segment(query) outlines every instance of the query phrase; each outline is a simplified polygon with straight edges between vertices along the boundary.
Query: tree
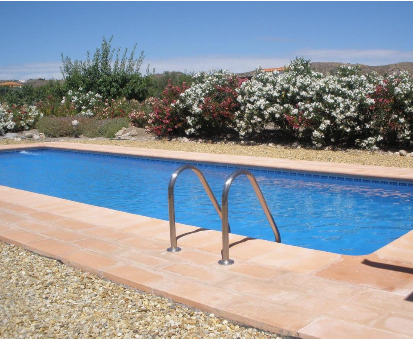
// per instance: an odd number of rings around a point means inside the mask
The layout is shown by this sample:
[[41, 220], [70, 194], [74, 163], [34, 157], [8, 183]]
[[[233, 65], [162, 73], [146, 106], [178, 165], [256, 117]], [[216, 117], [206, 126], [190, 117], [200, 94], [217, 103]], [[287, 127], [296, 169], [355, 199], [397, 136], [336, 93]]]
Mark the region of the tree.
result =
[[[113, 35], [108, 41], [104, 36], [100, 48], [97, 48], [91, 59], [89, 50], [85, 61], [78, 60], [72, 61], [70, 57], [62, 55], [62, 60], [63, 66], [61, 70], [66, 85], [68, 90], [78, 90], [81, 88], [86, 93], [90, 91], [101, 94], [105, 99], [116, 99], [122, 97], [129, 99], [143, 100], [146, 98], [151, 79], [148, 68], [146, 76], [142, 76], [140, 72], [140, 68], [144, 59], [144, 52], [142, 51], [139, 57], [135, 59], [136, 43], [129, 56], [127, 47], [121, 55], [121, 48], [116, 49], [111, 46]], [[112, 60], [116, 54], [115, 61]]]

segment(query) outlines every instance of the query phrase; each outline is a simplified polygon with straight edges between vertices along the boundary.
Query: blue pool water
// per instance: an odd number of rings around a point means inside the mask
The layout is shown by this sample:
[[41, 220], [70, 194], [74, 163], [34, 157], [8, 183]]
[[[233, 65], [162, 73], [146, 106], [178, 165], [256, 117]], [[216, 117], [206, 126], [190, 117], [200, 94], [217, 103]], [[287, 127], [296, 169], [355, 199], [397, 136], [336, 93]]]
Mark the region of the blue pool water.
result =
[[[413, 229], [413, 183], [407, 183], [309, 174], [261, 169], [250, 169], [256, 177], [280, 231], [283, 243], [348, 255], [363, 255], [371, 253]], [[183, 162], [167, 161], [45, 149], [36, 149], [31, 151], [0, 152], [0, 184], [11, 187], [122, 211], [168, 220], [167, 189], [170, 176]], [[261, 239], [274, 240], [274, 236], [250, 183], [246, 177], [238, 177], [232, 185], [229, 197], [229, 220], [233, 233]], [[221, 230], [221, 222], [195, 174], [187, 169], [178, 178], [175, 189], [176, 221], [183, 223], [215, 230]], [[205, 164], [197, 164], [203, 172], [220, 203], [224, 182], [235, 167], [218, 166]]]

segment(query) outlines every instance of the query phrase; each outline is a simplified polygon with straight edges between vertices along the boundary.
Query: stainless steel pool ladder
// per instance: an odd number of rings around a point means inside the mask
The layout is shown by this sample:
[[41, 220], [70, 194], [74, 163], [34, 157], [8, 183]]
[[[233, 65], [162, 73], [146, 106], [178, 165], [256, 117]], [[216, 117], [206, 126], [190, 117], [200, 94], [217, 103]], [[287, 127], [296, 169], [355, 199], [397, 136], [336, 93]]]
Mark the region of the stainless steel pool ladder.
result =
[[169, 252], [178, 252], [182, 249], [177, 246], [176, 228], [175, 221], [174, 196], [174, 188], [176, 180], [180, 173], [187, 169], [193, 170], [200, 180], [203, 186], [215, 208], [222, 221], [222, 242], [223, 246], [222, 251], [222, 259], [217, 262], [222, 265], [230, 265], [235, 262], [229, 258], [229, 240], [230, 226], [228, 222], [228, 198], [230, 188], [234, 179], [240, 175], [246, 175], [252, 185], [255, 192], [270, 224], [274, 234], [276, 242], [281, 243], [281, 237], [278, 229], [264, 197], [256, 180], [253, 174], [247, 170], [242, 169], [234, 171], [225, 182], [222, 194], [222, 211], [213, 193], [202, 172], [194, 165], [187, 164], [179, 167], [172, 175], [168, 187], [168, 205], [169, 213], [170, 235], [171, 246], [166, 250]]
[[177, 246], [176, 228], [175, 221], [174, 195], [174, 189], [175, 183], [180, 173], [185, 170], [190, 169], [197, 175], [210, 199], [212, 203], [220, 218], [222, 218], [221, 208], [215, 197], [201, 170], [195, 166], [190, 164], [186, 164], [181, 166], [172, 174], [168, 187], [168, 206], [169, 214], [170, 236], [171, 246], [166, 250], [169, 252], [178, 252], [182, 249]]
[[270, 211], [256, 179], [252, 173], [244, 169], [240, 169], [235, 171], [229, 176], [224, 185], [222, 196], [222, 242], [223, 246], [222, 251], [222, 259], [217, 262], [222, 265], [230, 265], [235, 262], [229, 258], [229, 237], [228, 210], [228, 201], [229, 191], [233, 181], [235, 180], [235, 178], [241, 175], [246, 175], [252, 185], [254, 190], [261, 205], [264, 211], [274, 233], [275, 238], [276, 242], [281, 243], [281, 237], [277, 226]]

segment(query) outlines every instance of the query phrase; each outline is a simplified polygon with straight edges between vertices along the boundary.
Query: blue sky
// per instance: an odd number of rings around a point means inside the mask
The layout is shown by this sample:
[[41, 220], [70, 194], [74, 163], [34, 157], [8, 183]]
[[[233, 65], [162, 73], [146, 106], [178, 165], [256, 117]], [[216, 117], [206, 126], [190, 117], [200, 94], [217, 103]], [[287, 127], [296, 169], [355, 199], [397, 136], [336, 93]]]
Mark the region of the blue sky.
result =
[[100, 46], [103, 36], [108, 38], [113, 35], [112, 47], [132, 48], [137, 42], [137, 51], [145, 51], [144, 69], [148, 63], [157, 73], [168, 70], [197, 71], [223, 68], [235, 72], [246, 72], [261, 66], [265, 68], [283, 66], [297, 56], [317, 61], [334, 61], [379, 65], [413, 60], [413, 2], [0, 2], [0, 79], [60, 78], [61, 53], [75, 59], [84, 59], [88, 50], [92, 52]]

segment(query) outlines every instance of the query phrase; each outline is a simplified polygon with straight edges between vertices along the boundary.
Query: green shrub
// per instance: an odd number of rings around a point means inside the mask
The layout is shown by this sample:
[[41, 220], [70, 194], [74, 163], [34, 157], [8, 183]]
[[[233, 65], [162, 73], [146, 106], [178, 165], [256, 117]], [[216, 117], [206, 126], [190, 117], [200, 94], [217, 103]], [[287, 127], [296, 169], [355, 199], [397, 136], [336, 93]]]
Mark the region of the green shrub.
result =
[[100, 136], [108, 138], [114, 138], [116, 133], [121, 129], [124, 127], [128, 127], [129, 125], [129, 120], [126, 118], [117, 118], [115, 119], [103, 120], [104, 124], [101, 125], [98, 130]]
[[31, 86], [33, 85], [27, 84], [24, 85], [20, 88], [12, 88], [0, 86], [0, 103], [6, 103], [9, 105], [16, 105], [20, 106], [25, 104], [28, 105], [34, 105], [39, 102], [43, 102], [47, 101], [50, 105], [54, 105], [59, 104], [63, 96], [66, 91], [64, 84], [62, 82], [54, 80], [49, 80], [47, 84], [42, 86], [36, 87]]
[[73, 117], [42, 117], [37, 122], [36, 127], [39, 131], [39, 132], [43, 133], [48, 137], [66, 137], [75, 135], [74, 129], [72, 125]]
[[156, 74], [151, 76], [152, 80], [149, 84], [148, 91], [148, 96], [151, 97], [161, 98], [164, 90], [168, 85], [169, 83], [174, 86], [179, 86], [183, 83], [190, 87], [194, 80], [194, 74], [189, 73], [185, 73], [173, 71], [166, 71], [161, 74]]
[[[56, 138], [61, 137], [76, 137], [82, 135], [86, 137], [93, 138], [99, 137], [114, 138], [116, 133], [117, 132], [124, 127], [128, 127], [130, 121], [126, 118], [107, 119], [99, 120], [95, 118], [83, 117], [43, 117], [37, 122], [36, 127], [39, 131], [43, 133], [48, 137]], [[73, 127], [72, 123], [75, 119], [79, 122], [76, 128]]]

